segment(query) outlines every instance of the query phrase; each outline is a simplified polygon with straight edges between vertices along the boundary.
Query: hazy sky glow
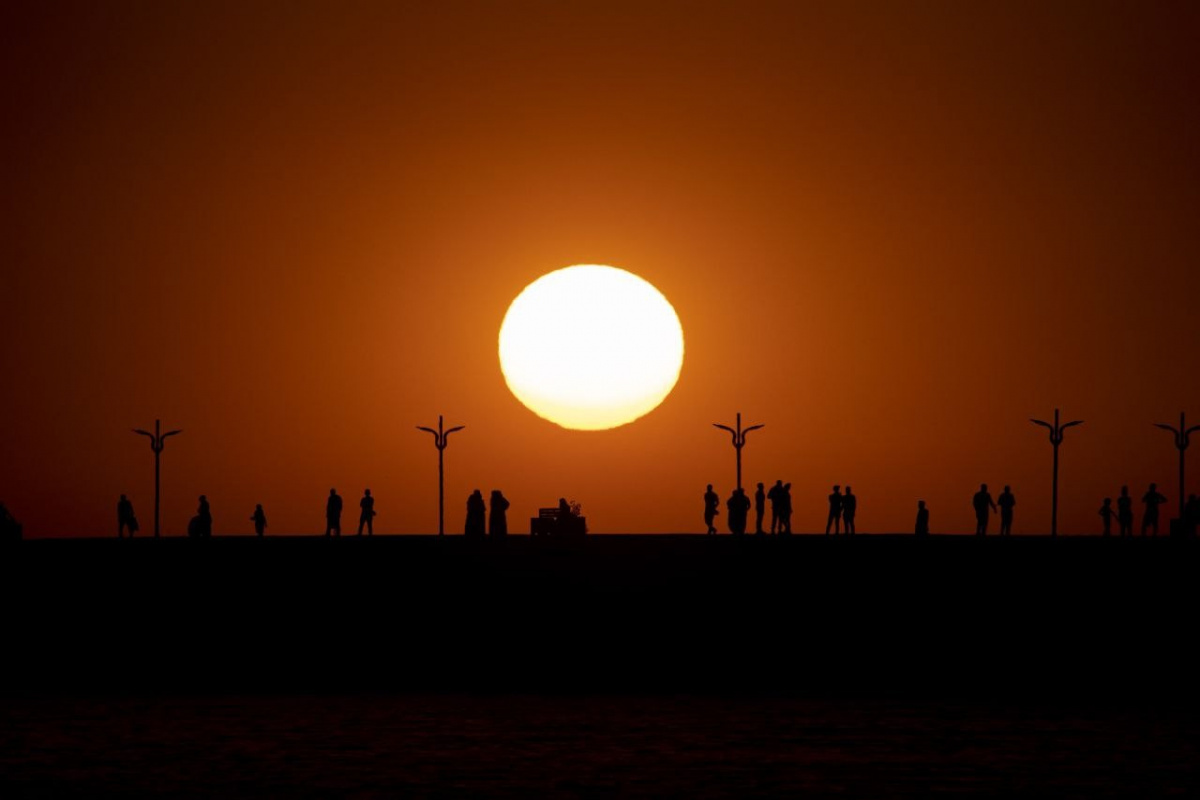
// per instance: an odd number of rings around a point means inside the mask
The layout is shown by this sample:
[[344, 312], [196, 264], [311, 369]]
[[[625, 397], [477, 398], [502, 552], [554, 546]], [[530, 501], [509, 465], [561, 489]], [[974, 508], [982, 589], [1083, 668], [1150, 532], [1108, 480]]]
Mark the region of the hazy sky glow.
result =
[[[0, 8], [0, 135], [3, 157], [0, 293], [0, 496], [33, 536], [114, 535], [116, 496], [129, 493], [147, 530], [152, 508], [152, 453], [130, 427], [182, 427], [164, 453], [164, 532], [180, 536], [201, 492], [211, 499], [217, 532], [250, 532], [254, 503], [264, 504], [273, 532], [317, 532], [330, 486], [354, 502], [366, 486], [377, 496], [377, 532], [436, 530], [436, 452], [415, 425], [467, 425], [447, 449], [447, 527], [458, 532], [468, 492], [501, 488], [512, 501], [510, 530], [562, 495], [579, 501], [596, 531], [700, 531], [703, 485], [733, 488], [733, 448], [712, 422], [766, 423], [744, 450], [746, 481], [792, 481], [799, 530], [821, 526], [830, 483], [855, 485], [861, 531], [910, 529], [918, 497], [929, 501], [934, 531], [971, 530], [970, 495], [981, 481], [1015, 487], [1018, 534], [1047, 528], [1051, 447], [1029, 416], [1085, 419], [1063, 445], [1060, 531], [1096, 532], [1102, 497], [1155, 480], [1174, 502], [1177, 460], [1169, 435], [1151, 426], [1187, 410], [1200, 422], [1196, 303], [1200, 288], [1200, 6], [1186, 3], [614, 3], [51, 3]], [[680, 314], [688, 358], [675, 391], [643, 420], [606, 433], [566, 431], [532, 414], [509, 393], [495, 355], [498, 330], [511, 300], [538, 275], [579, 262], [621, 265], [657, 286]]]

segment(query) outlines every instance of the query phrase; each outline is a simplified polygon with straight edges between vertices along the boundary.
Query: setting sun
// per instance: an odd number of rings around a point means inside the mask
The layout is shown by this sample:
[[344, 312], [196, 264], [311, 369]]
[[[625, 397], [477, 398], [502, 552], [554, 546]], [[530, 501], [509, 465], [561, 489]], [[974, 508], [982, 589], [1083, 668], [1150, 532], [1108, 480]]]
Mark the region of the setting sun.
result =
[[509, 388], [522, 403], [540, 416], [567, 428], [586, 430], [608, 429], [628, 423], [655, 409], [671, 391], [679, 377], [684, 349], [682, 328], [673, 307], [653, 285], [629, 272], [608, 266], [578, 265], [550, 272], [527, 286], [510, 305], [499, 333], [499, 361]]

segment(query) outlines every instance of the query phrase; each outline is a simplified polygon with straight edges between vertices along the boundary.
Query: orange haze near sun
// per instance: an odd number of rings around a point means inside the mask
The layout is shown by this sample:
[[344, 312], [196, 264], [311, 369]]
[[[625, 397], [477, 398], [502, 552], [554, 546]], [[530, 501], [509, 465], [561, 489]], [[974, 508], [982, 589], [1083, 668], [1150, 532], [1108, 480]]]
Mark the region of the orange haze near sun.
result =
[[[272, 533], [319, 533], [330, 486], [353, 508], [367, 486], [377, 498], [377, 533], [436, 531], [437, 451], [417, 425], [466, 425], [446, 449], [447, 526], [459, 533], [469, 491], [501, 488], [511, 501], [510, 530], [561, 496], [579, 501], [595, 532], [700, 532], [704, 484], [727, 496], [734, 482], [734, 449], [713, 423], [765, 423], [744, 449], [746, 483], [791, 481], [799, 531], [821, 527], [831, 483], [855, 486], [861, 531], [910, 530], [918, 498], [928, 501], [934, 532], [971, 530], [970, 496], [981, 481], [1015, 487], [1017, 534], [1048, 529], [1051, 446], [1029, 416], [1085, 419], [1062, 446], [1061, 531], [1098, 532], [1101, 498], [1156, 480], [1175, 506], [1177, 458], [1168, 435], [1151, 427], [1186, 410], [1200, 423], [1197, 322], [1200, 252], [1200, 8], [1191, 4], [512, 3], [10, 4], [0, 11], [3, 197], [0, 368], [0, 498], [33, 536], [114, 535], [116, 498], [129, 493], [146, 535], [152, 524], [152, 453], [133, 427], [183, 428], [163, 452], [164, 533], [181, 536], [201, 492], [211, 500], [217, 533], [250, 533], [254, 503], [263, 503]], [[511, 300], [542, 273], [575, 263], [614, 264], [647, 279], [675, 306], [688, 350], [675, 390], [647, 417], [608, 432], [569, 431], [540, 419], [509, 393], [497, 359], [497, 333]]]

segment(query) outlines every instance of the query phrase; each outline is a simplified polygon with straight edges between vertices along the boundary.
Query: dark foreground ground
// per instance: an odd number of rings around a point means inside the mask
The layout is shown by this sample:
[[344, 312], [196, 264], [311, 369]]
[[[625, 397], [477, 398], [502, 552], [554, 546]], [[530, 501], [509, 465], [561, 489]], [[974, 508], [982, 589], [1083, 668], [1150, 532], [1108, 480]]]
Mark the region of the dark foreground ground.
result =
[[871, 536], [777, 540], [651, 536], [597, 536], [572, 545], [515, 537], [499, 546], [425, 537], [326, 540], [319, 538], [31, 541], [0, 549], [0, 589], [4, 612], [0, 674], [0, 797], [697, 797], [1135, 797], [1196, 796], [1200, 789], [1200, 708], [1195, 657], [1198, 545], [1195, 541]]
[[514, 536], [499, 545], [436, 537], [81, 540], [28, 541], [0, 549], [0, 580], [5, 618], [2, 674], [8, 691], [295, 692], [615, 692], [786, 693], [808, 696], [1007, 696], [1153, 697], [1183, 703], [1199, 698], [1194, 650], [1200, 604], [1200, 541], [1154, 540], [866, 536], [772, 539], [684, 536], [593, 536], [572, 545]]

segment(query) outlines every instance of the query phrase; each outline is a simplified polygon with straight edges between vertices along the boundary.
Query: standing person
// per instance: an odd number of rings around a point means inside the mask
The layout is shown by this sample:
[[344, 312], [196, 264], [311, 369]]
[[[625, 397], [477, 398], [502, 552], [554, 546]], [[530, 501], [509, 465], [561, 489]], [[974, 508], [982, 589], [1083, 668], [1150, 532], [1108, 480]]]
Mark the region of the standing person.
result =
[[924, 500], [919, 500], [914, 533], [918, 536], [929, 536], [929, 513]]
[[467, 537], [477, 539], [485, 538], [486, 530], [486, 505], [480, 490], [476, 489], [469, 497], [467, 503], [467, 515], [464, 533]]
[[200, 529], [201, 535], [205, 538], [210, 538], [212, 535], [212, 527], [213, 525], [211, 511], [209, 503], [205, 495], [199, 496], [199, 504], [197, 516], [200, 521]]
[[491, 491], [490, 504], [489, 530], [491, 538], [496, 539], [507, 537], [507, 527], [506, 512], [510, 505], [509, 501], [505, 498], [500, 490]]
[[783, 497], [784, 489], [782, 480], [777, 480], [772, 489], [768, 491], [767, 497], [770, 502], [772, 515], [770, 527], [770, 534], [775, 535], [782, 526], [782, 510], [784, 499]]
[[1013, 508], [1016, 502], [1009, 485], [1005, 485], [1004, 490], [998, 499], [997, 503], [1000, 509], [1001, 522], [1000, 533], [1001, 536], [1010, 536], [1013, 517]]
[[783, 486], [780, 494], [781, 500], [781, 524], [780, 535], [792, 535], [792, 527], [791, 523], [792, 513], [791, 483], [789, 482]]
[[1141, 529], [1141, 535], [1145, 536], [1147, 527], [1153, 527], [1153, 535], [1157, 536], [1158, 531], [1159, 505], [1167, 502], [1167, 498], [1157, 491], [1156, 483], [1151, 483], [1146, 493], [1142, 499], [1145, 509]]
[[1112, 519], [1115, 514], [1111, 504], [1113, 498], [1105, 497], [1102, 506], [1098, 513], [1102, 517], [1103, 523], [1103, 536], [1107, 538], [1111, 533], [1111, 527]]
[[340, 537], [341, 530], [340, 525], [340, 519], [343, 507], [343, 501], [340, 495], [336, 494], [336, 489], [331, 488], [326, 507], [326, 524], [325, 537], [330, 536], [331, 530], [336, 536]]
[[828, 496], [829, 511], [825, 533], [828, 536], [832, 526], [835, 535], [839, 534], [839, 529], [843, 507], [843, 497], [840, 489], [840, 485], [833, 485], [833, 492]]
[[846, 534], [851, 535], [856, 533], [855, 519], [857, 504], [857, 498], [852, 492], [851, 486], [847, 485], [845, 491], [843, 498], [842, 515]]
[[119, 538], [123, 538], [125, 529], [128, 528], [130, 537], [137, 531], [137, 525], [132, 504], [127, 498], [125, 494], [121, 494], [117, 505], [118, 527], [118, 534]]
[[265, 528], [267, 524], [265, 513], [261, 504], [256, 504], [255, 510], [250, 519], [254, 522], [255, 532], [258, 537], [263, 537]]
[[707, 489], [704, 495], [704, 517], [708, 535], [716, 535], [717, 532], [713, 524], [715, 516], [719, 514], [719, 497], [713, 489], [712, 485], [708, 484]]
[[740, 536], [745, 533], [750, 505], [750, 501], [743, 489], [738, 487], [731, 495], [727, 502], [728, 515], [727, 522], [731, 534]]
[[994, 514], [997, 508], [988, 490], [987, 484], [981, 484], [981, 488], [973, 497], [972, 502], [976, 517], [976, 528], [975, 535], [980, 536], [986, 536], [989, 519], [989, 509]]
[[1117, 503], [1118, 510], [1117, 515], [1120, 533], [1121, 537], [1132, 537], [1133, 514], [1132, 507], [1132, 498], [1129, 494], [1128, 485], [1121, 487], [1121, 493], [1118, 498]]
[[755, 495], [756, 528], [755, 535], [763, 535], [764, 533], [762, 525], [765, 509], [766, 496], [763, 483], [759, 481]]
[[370, 489], [365, 489], [363, 498], [360, 501], [360, 517], [356, 536], [361, 536], [364, 524], [367, 526], [368, 536], [373, 536], [373, 519], [376, 514], [374, 507], [374, 498], [372, 497]]

